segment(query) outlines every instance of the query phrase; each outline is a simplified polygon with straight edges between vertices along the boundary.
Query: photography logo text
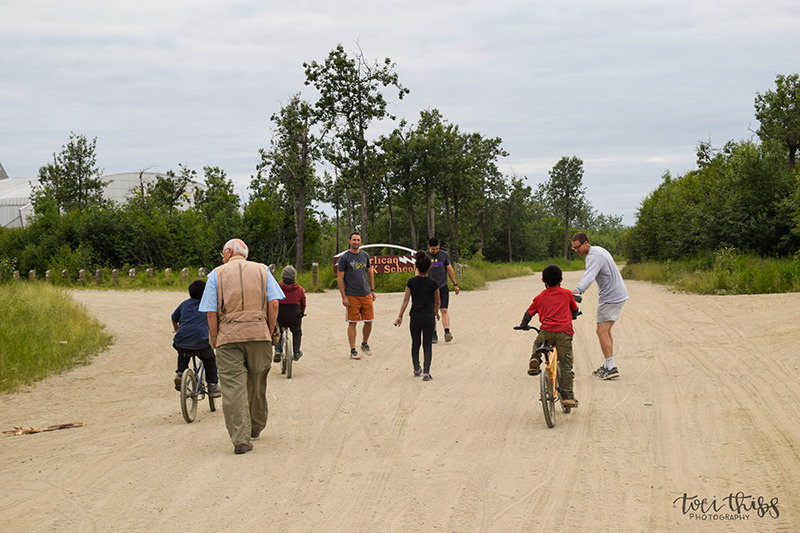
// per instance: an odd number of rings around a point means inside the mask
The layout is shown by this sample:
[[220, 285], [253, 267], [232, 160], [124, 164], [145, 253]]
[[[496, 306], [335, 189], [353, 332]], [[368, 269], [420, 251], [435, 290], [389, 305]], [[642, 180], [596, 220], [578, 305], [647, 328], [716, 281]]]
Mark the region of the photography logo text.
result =
[[749, 520], [754, 516], [760, 518], [770, 518], [777, 519], [780, 515], [777, 498], [768, 499], [762, 496], [754, 496], [741, 491], [719, 498], [715, 496], [711, 498], [703, 497], [686, 493], [673, 500], [673, 506], [680, 510], [682, 514], [692, 520], [710, 521], [741, 520]]

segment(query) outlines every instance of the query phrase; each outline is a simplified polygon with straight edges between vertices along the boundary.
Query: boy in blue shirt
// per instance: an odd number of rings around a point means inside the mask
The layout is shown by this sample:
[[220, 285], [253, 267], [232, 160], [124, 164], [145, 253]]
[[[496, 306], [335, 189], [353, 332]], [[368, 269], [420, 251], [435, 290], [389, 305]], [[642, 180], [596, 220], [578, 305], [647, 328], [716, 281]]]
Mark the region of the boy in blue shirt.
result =
[[206, 285], [203, 280], [194, 280], [189, 287], [190, 298], [182, 302], [171, 315], [174, 332], [173, 346], [178, 353], [177, 360], [177, 371], [174, 379], [175, 389], [180, 391], [182, 373], [189, 367], [189, 357], [182, 354], [196, 354], [204, 364], [209, 396], [215, 398], [221, 397], [221, 392], [218, 385], [218, 378], [217, 367], [214, 353], [209, 343], [209, 331], [206, 313], [200, 312], [198, 308]]

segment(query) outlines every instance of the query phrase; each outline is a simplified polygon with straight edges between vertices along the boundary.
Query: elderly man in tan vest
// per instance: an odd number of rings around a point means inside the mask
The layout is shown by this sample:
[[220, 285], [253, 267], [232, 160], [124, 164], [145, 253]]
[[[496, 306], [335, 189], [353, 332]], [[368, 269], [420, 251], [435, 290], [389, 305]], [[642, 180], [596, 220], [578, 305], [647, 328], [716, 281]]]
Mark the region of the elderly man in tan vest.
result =
[[224, 245], [222, 254], [223, 264], [210, 273], [199, 309], [207, 313], [211, 346], [216, 349], [216, 357], [223, 400], [223, 412], [227, 429], [237, 454], [245, 454], [253, 449], [251, 439], [258, 437], [266, 425], [268, 414], [266, 392], [267, 378], [272, 360], [271, 334], [275, 329], [279, 306], [278, 302], [285, 296], [265, 264], [247, 261], [248, 249], [245, 243], [239, 239], [232, 239]]

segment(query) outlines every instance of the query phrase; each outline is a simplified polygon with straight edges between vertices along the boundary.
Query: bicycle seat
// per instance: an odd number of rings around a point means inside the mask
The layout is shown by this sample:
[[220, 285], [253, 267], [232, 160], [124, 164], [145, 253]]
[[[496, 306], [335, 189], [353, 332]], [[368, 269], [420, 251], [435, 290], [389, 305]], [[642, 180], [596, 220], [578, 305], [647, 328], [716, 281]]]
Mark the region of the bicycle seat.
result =
[[551, 346], [545, 341], [542, 345], [535, 349], [535, 353], [539, 354], [540, 353], [552, 353], [553, 349], [553, 347]]

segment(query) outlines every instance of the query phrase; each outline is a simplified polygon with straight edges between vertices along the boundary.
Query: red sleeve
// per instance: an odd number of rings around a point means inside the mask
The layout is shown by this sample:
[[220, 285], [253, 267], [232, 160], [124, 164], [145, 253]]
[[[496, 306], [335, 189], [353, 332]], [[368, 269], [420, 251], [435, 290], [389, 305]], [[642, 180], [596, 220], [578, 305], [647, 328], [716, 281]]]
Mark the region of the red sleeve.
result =
[[306, 297], [304, 289], [300, 286], [301, 298], [301, 310], [304, 314], [305, 313], [306, 305]]

